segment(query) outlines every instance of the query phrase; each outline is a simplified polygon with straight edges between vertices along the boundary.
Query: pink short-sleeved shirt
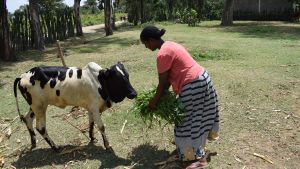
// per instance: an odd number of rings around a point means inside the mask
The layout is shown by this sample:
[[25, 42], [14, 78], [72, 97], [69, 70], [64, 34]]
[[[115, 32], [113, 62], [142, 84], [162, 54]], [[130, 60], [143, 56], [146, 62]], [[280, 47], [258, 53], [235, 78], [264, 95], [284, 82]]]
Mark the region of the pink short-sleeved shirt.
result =
[[178, 94], [180, 94], [183, 86], [188, 83], [195, 79], [204, 72], [205, 68], [201, 66], [193, 59], [185, 48], [179, 44], [175, 43], [176, 42], [165, 41], [161, 47], [157, 55], [157, 65], [158, 73], [163, 73], [167, 71], [169, 71], [169, 81], [172, 86], [174, 92]]

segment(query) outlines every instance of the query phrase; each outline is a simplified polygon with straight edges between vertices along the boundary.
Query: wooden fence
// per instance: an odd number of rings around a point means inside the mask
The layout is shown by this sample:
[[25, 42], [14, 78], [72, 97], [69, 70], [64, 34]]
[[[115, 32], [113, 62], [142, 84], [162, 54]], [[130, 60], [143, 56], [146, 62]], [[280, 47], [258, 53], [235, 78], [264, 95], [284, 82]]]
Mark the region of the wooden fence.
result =
[[[75, 36], [75, 19], [74, 12], [72, 7], [66, 7], [66, 8], [53, 11], [40, 11], [39, 15], [40, 19], [41, 30], [46, 44], [50, 44], [59, 40], [63, 40]], [[23, 51], [34, 48], [33, 30], [30, 22], [31, 18], [30, 19], [29, 5], [23, 11], [17, 11], [9, 18], [10, 22], [10, 26], [11, 46], [15, 51]]]

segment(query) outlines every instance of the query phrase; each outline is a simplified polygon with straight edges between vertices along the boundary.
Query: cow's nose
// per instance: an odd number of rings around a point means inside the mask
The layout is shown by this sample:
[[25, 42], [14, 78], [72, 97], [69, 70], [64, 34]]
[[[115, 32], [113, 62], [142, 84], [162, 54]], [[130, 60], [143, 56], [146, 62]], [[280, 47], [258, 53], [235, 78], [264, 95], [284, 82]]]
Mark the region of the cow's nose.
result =
[[138, 94], [134, 91], [130, 93], [127, 97], [130, 99], [134, 99], [137, 95]]

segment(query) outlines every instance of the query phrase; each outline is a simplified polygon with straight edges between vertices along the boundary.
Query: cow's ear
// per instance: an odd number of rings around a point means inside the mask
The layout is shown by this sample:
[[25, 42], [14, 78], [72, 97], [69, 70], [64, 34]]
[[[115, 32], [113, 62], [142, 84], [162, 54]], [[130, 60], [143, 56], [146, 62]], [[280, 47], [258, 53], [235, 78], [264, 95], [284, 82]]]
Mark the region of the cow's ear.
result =
[[117, 65], [122, 66], [123, 66], [123, 63], [120, 61], [118, 61]]

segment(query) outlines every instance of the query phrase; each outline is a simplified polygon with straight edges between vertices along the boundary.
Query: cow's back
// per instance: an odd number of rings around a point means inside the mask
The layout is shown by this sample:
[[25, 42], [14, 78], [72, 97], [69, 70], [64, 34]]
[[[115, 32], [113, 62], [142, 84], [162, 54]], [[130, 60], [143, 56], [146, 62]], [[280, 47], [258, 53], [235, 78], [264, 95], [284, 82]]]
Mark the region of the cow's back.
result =
[[25, 90], [30, 93], [33, 102], [38, 102], [41, 104], [54, 105], [62, 108], [68, 105], [79, 106], [83, 107], [88, 108], [91, 102], [99, 102], [100, 97], [98, 93], [98, 89], [100, 85], [97, 79], [99, 72], [102, 68], [95, 63], [91, 62], [82, 69], [74, 67], [37, 67], [32, 69], [26, 73], [21, 75], [21, 79], [20, 86], [27, 89]]

